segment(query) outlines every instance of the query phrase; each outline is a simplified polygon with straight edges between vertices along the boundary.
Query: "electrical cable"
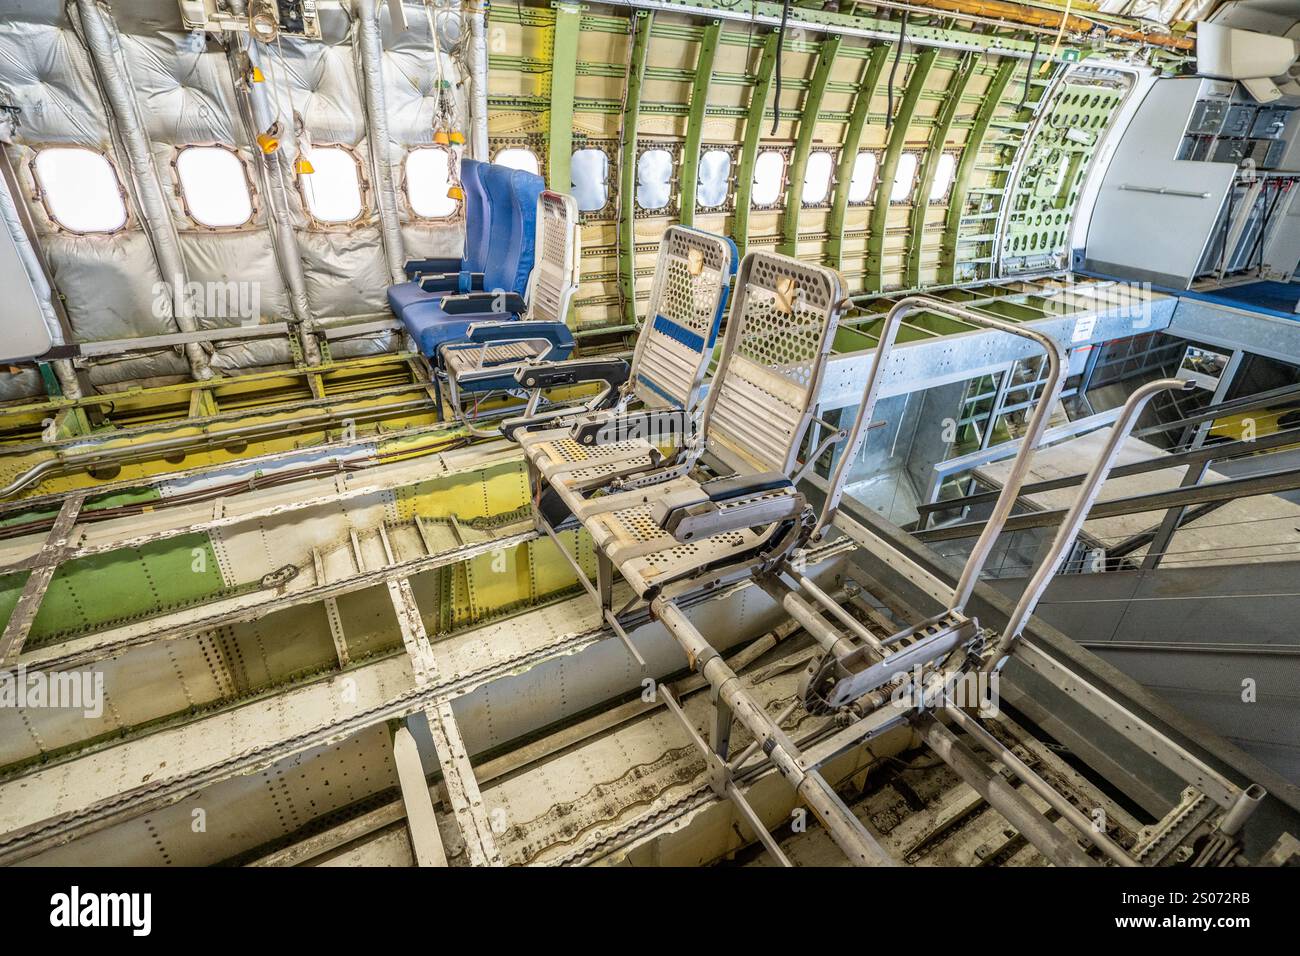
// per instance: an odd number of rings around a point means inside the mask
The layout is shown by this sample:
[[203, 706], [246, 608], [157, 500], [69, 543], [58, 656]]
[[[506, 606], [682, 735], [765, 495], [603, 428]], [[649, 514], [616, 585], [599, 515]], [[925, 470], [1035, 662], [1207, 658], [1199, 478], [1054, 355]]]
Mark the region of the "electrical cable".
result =
[[1031, 87], [1035, 64], [1037, 58], [1041, 47], [1041, 34], [1035, 37], [1034, 44], [1028, 64], [1025, 83], [1017, 109], [1023, 109], [1027, 102]]
[[887, 86], [887, 109], [885, 119], [885, 128], [887, 132], [892, 127], [894, 108], [894, 86], [899, 63], [901, 59], [902, 49], [906, 39], [906, 34], [909, 17], [909, 11], [904, 9], [900, 23], [900, 31]]
[[784, 0], [783, 5], [781, 22], [778, 31], [778, 45], [775, 64], [774, 120], [771, 135], [776, 135], [780, 118], [780, 103], [782, 87], [782, 58], [785, 33], [792, 0]]

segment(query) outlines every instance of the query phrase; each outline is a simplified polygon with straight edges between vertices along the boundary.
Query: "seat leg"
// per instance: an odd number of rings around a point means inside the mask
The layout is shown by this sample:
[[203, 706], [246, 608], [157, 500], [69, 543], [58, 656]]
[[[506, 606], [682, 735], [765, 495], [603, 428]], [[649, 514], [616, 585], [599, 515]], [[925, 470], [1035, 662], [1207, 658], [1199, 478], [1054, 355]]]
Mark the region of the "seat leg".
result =
[[597, 549], [597, 588], [601, 604], [602, 612], [612, 612], [612, 597], [614, 570], [612, 562], [601, 549]]
[[436, 411], [437, 421], [441, 422], [445, 421], [444, 410], [444, 398], [442, 386], [441, 377], [435, 368], [433, 372], [433, 381], [437, 406]]
[[712, 722], [710, 726], [710, 744], [714, 752], [721, 761], [725, 762], [728, 758], [733, 721], [733, 713], [729, 704], [714, 690], [711, 695], [713, 703]]

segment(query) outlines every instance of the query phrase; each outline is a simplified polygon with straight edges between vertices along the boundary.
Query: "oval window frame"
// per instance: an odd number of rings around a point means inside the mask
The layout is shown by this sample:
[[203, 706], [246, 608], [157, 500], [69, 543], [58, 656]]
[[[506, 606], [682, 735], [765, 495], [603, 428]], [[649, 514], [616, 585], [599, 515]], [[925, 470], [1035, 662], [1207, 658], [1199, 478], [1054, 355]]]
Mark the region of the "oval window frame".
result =
[[[109, 152], [77, 144], [59, 143], [32, 145], [32, 156], [29, 162], [29, 170], [35, 190], [35, 198], [39, 199], [45, 215], [54, 228], [65, 234], [83, 236], [103, 236], [114, 235], [129, 228], [133, 220], [131, 208], [121, 174]], [[43, 181], [39, 170], [38, 161], [41, 154], [51, 150], [66, 150], [81, 151], [97, 156], [107, 164], [117, 187], [118, 202], [124, 212], [121, 223], [110, 229], [92, 229], [82, 230], [66, 225], [59, 219], [51, 202], [49, 188]]]
[[601, 154], [604, 158], [604, 177], [601, 183], [604, 194], [604, 204], [597, 208], [587, 209], [579, 208], [580, 217], [587, 217], [598, 218], [603, 213], [610, 209], [614, 194], [614, 190], [611, 183], [611, 171], [614, 165], [611, 156], [610, 151], [601, 145], [587, 144], [573, 150], [570, 157], [570, 191], [573, 191], [572, 174], [574, 167], [574, 160], [580, 152], [590, 151]]
[[507, 143], [499, 146], [493, 154], [492, 164], [505, 165], [509, 168], [518, 170], [522, 167], [506, 164], [501, 158], [503, 154], [513, 152], [526, 152], [531, 156], [536, 169], [522, 169], [522, 171], [535, 175], [541, 175], [544, 167], [543, 158], [537, 149], [527, 143]]
[[430, 143], [416, 145], [407, 149], [406, 154], [402, 161], [402, 192], [408, 210], [413, 221], [433, 223], [444, 223], [454, 221], [463, 213], [464, 201], [447, 196], [452, 203], [451, 212], [442, 216], [425, 215], [417, 210], [411, 196], [410, 189], [409, 164], [412, 157], [418, 153], [438, 151], [446, 155], [448, 172], [446, 180], [449, 189], [453, 182], [451, 175], [451, 167], [456, 158], [451, 149], [440, 144]]
[[[337, 149], [342, 151], [351, 158], [355, 167], [360, 209], [357, 215], [347, 220], [328, 220], [319, 218], [312, 209], [305, 185], [305, 177], [315, 174], [296, 173], [297, 186], [305, 213], [315, 228], [326, 230], [345, 230], [356, 226], [370, 215], [369, 196], [370, 185], [365, 175], [365, 168], [355, 147], [340, 143], [314, 143], [311, 150]], [[310, 161], [310, 156], [305, 157]]]
[[[207, 232], [225, 232], [243, 230], [254, 224], [259, 210], [255, 188], [247, 165], [237, 149], [221, 143], [187, 144], [176, 149], [171, 162], [177, 192], [183, 212], [194, 225]], [[205, 150], [214, 149], [220, 150], [232, 156], [239, 165], [243, 178], [249, 209], [249, 216], [238, 224], [214, 225], [204, 222], [195, 215], [188, 198], [180, 170], [181, 158], [185, 152], [197, 149]]]

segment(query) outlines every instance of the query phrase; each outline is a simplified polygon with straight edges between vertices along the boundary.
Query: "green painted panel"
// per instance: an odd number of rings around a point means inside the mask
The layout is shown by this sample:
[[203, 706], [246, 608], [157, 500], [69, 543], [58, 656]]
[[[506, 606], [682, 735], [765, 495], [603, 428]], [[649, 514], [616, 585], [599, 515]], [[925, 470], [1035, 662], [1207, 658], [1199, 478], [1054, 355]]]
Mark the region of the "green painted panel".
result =
[[[56, 571], [42, 601], [25, 646], [36, 647], [72, 633], [83, 633], [153, 614], [179, 609], [228, 593], [207, 533], [194, 533], [147, 544], [141, 547], [94, 555], [68, 562]], [[0, 580], [0, 614], [6, 624], [28, 575], [11, 573]]]

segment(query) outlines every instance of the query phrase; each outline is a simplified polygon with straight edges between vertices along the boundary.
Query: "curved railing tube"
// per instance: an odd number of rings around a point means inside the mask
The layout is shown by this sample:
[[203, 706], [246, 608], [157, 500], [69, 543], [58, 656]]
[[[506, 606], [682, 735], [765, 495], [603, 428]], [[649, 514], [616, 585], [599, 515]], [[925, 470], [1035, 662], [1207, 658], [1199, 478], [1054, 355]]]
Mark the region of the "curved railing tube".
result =
[[917, 295], [903, 298], [892, 307], [885, 319], [856, 419], [847, 444], [834, 472], [814, 534], [815, 540], [834, 519], [841, 499], [848, 469], [859, 450], [871, 421], [885, 367], [903, 319], [918, 311], [935, 312], [975, 326], [1028, 339], [1042, 347], [1048, 363], [1048, 373], [1043, 391], [1001, 493], [956, 585], [949, 610], [959, 612], [963, 610], [1014, 505], [1029, 468], [1030, 460], [1046, 430], [1051, 410], [1058, 399], [1063, 385], [1064, 350], [1056, 340], [1043, 332], [981, 314], [932, 297]]
[[1120, 450], [1145, 406], [1158, 392], [1175, 389], [1188, 390], [1197, 387], [1193, 381], [1171, 378], [1149, 381], [1130, 395], [1114, 425], [1100, 456], [1087, 475], [1069, 511], [1060, 526], [1048, 553], [1031, 579], [1008, 620], [995, 652], [985, 665], [984, 670], [1000, 669], [1016, 646], [1031, 614], [1065, 557], [1066, 551], [1079, 532]]

